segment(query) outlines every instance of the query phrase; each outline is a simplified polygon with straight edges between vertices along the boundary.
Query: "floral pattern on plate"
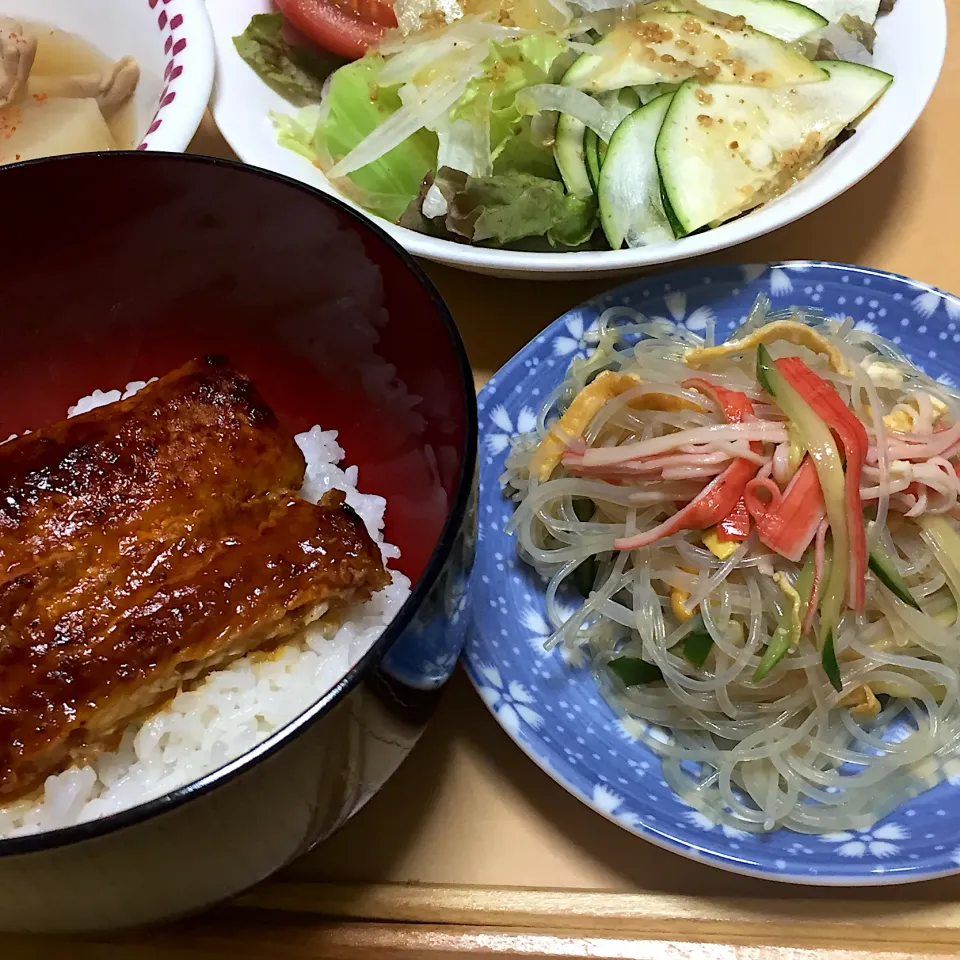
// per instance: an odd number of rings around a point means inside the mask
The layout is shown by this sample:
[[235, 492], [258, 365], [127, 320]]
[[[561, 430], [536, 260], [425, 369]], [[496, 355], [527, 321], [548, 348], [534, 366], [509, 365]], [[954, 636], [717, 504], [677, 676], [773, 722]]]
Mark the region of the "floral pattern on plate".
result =
[[589, 301], [559, 318], [501, 369], [480, 392], [480, 534], [473, 578], [473, 617], [466, 650], [467, 671], [490, 710], [516, 743], [560, 784], [604, 816], [633, 833], [692, 858], [732, 871], [792, 882], [845, 885], [905, 882], [960, 872], [960, 760], [947, 762], [942, 783], [906, 802], [868, 830], [808, 836], [784, 830], [761, 836], [719, 826], [683, 803], [660, 778], [658, 756], [634, 737], [632, 720], [621, 721], [601, 697], [588, 670], [541, 645], [548, 634], [541, 579], [516, 558], [514, 538], [505, 529], [513, 507], [501, 494], [499, 481], [513, 433], [532, 429], [540, 403], [560, 381], [572, 358], [589, 352], [601, 313], [611, 307], [624, 307], [677, 322], [700, 334], [713, 321], [719, 340], [737, 326], [761, 292], [771, 298], [775, 309], [795, 304], [822, 308], [826, 315], [852, 316], [858, 326], [884, 335], [939, 381], [954, 384], [960, 372], [960, 300], [918, 281], [867, 269], [819, 262], [795, 262], [701, 268], [638, 280]]

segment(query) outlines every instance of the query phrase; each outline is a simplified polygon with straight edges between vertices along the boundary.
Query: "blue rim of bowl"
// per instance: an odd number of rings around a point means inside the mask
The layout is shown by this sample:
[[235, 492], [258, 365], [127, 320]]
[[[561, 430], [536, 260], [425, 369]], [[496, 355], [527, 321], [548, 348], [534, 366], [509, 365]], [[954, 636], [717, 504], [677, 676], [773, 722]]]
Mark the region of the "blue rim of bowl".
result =
[[210, 792], [252, 769], [322, 719], [359, 684], [410, 624], [446, 565], [464, 522], [472, 490], [476, 466], [478, 443], [477, 398], [465, 345], [451, 313], [436, 287], [409, 253], [375, 223], [339, 199], [295, 179], [267, 170], [224, 159], [172, 152], [130, 150], [44, 158], [11, 165], [9, 171], [25, 167], [62, 164], [78, 158], [91, 157], [99, 164], [136, 156], [135, 162], [154, 163], [165, 161], [231, 169], [241, 174], [272, 180], [292, 187], [320, 203], [330, 205], [353, 220], [360, 230], [371, 233], [401, 261], [433, 303], [448, 334], [459, 372], [466, 426], [464, 448], [453, 503], [430, 558], [407, 600], [373, 645], [333, 688], [289, 723], [235, 759], [196, 780], [163, 795], [118, 812], [70, 826], [0, 840], [0, 858], [34, 854], [80, 842], [94, 840], [141, 823], [174, 810]]
[[[595, 803], [592, 797], [556, 770], [521, 737], [516, 737], [502, 724], [495, 708], [481, 696], [482, 700], [492, 716], [519, 749], [557, 784], [606, 820], [632, 835], [691, 861], [725, 872], [787, 885], [817, 887], [867, 887], [905, 885], [940, 879], [960, 874], [960, 862], [951, 867], [914, 873], [869, 874], [860, 876], [790, 874], [785, 875], [705, 854], [664, 830], [658, 831], [640, 822], [629, 827]], [[570, 314], [592, 307], [602, 309], [623, 290], [641, 283], [667, 283], [672, 290], [684, 290], [692, 278], [701, 278], [705, 272], [741, 270], [746, 264], [730, 262], [689, 267], [679, 270], [647, 273], [595, 295], [565, 311], [525, 345], [493, 375], [478, 393], [478, 402], [485, 407], [496, 389], [499, 376], [518, 367], [536, 353], [551, 329]], [[798, 266], [863, 277], [891, 280], [915, 289], [921, 287], [943, 295], [944, 291], [932, 285], [898, 273], [832, 261], [795, 259], [758, 263], [764, 270], [787, 269]], [[479, 685], [473, 661], [466, 654], [464, 662], [469, 679], [480, 696]], [[479, 506], [483, 506], [482, 490]]]

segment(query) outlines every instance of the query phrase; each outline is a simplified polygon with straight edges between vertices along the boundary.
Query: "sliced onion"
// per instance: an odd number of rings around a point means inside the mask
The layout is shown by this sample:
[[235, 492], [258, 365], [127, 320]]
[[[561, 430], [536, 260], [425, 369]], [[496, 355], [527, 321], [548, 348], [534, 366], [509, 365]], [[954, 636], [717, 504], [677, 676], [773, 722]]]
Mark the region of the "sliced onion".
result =
[[475, 120], [459, 119], [451, 121], [445, 115], [434, 128], [439, 140], [437, 167], [449, 167], [475, 177], [484, 177], [492, 174], [489, 114]]
[[439, 15], [443, 17], [447, 23], [455, 22], [463, 17], [463, 10], [457, 0], [394, 0], [394, 9], [400, 31], [405, 35], [418, 32], [423, 28], [425, 23], [429, 23]]
[[516, 100], [518, 108], [524, 113], [537, 113], [547, 110], [553, 110], [570, 115], [594, 131], [604, 142], [608, 142], [620, 121], [619, 116], [605, 107], [588, 94], [574, 88], [555, 84], [538, 84], [526, 88], [518, 93]]
[[457, 43], [456, 39], [447, 33], [430, 40], [409, 46], [389, 59], [380, 72], [377, 78], [378, 85], [384, 87], [393, 86], [410, 81], [421, 71], [434, 62], [448, 55], [456, 49]]
[[555, 143], [556, 129], [559, 115], [554, 111], [542, 111], [532, 118], [530, 124], [530, 135], [532, 142], [542, 149], [552, 149]]
[[573, 14], [570, 7], [565, 0], [548, 0], [549, 4], [560, 13], [564, 26], [573, 20]]
[[413, 33], [405, 37], [398, 31], [390, 31], [377, 46], [377, 51], [383, 55], [388, 56], [433, 42], [441, 36], [451, 42], [459, 42], [476, 43], [486, 41], [500, 41], [515, 39], [532, 32], [522, 28], [505, 26], [481, 20], [474, 17], [466, 17], [444, 28], [440, 34], [434, 31], [421, 33]]
[[608, 10], [614, 10], [645, 5], [649, 0], [574, 0], [575, 4], [586, 14]]
[[327, 172], [331, 179], [342, 177], [377, 160], [421, 129], [435, 123], [462, 95], [470, 81], [483, 73], [482, 64], [487, 55], [487, 48], [481, 45], [466, 52], [459, 75], [424, 89], [409, 83], [402, 91], [401, 96], [404, 106], [382, 123]]

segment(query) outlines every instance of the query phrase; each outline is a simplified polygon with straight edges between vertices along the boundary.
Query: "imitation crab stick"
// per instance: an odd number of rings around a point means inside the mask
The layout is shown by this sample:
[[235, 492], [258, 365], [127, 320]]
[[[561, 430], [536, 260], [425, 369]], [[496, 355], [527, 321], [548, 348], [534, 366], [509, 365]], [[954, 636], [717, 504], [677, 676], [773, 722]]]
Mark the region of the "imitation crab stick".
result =
[[684, 530], [701, 530], [716, 524], [729, 515], [743, 495], [746, 485], [754, 476], [758, 468], [756, 464], [743, 458], [737, 458], [721, 475], [716, 478], [692, 501], [677, 513], [656, 527], [629, 537], [618, 538], [613, 545], [616, 550], [626, 550], [640, 548]]
[[863, 611], [865, 600], [865, 578], [867, 562], [866, 540], [860, 493], [860, 479], [868, 448], [868, 438], [863, 424], [850, 410], [830, 383], [813, 372], [798, 357], [788, 357], [775, 361], [776, 368], [815, 414], [835, 433], [843, 447], [846, 463], [845, 479], [849, 549], [847, 593], [850, 607], [857, 611]]
[[[567, 438], [577, 437], [583, 433], [594, 418], [606, 404], [627, 391], [641, 386], [642, 381], [634, 375], [607, 370], [601, 373], [578, 393], [560, 419], [542, 439], [530, 462], [530, 473], [542, 482], [548, 480], [569, 446]], [[668, 411], [692, 410], [699, 411], [700, 407], [691, 401], [679, 396], [648, 391], [640, 394], [628, 404], [633, 409], [654, 409]]]
[[[774, 480], [768, 478], [752, 480], [745, 489], [746, 506], [757, 527], [759, 539], [778, 554], [797, 563], [813, 540], [826, 509], [815, 464], [807, 456], [782, 495]], [[767, 499], [761, 499], [760, 490], [766, 493]]]
[[[744, 393], [713, 384], [702, 378], [692, 378], [681, 385], [685, 388], [693, 388], [710, 398], [722, 411], [729, 423], [742, 422], [754, 414], [753, 404]], [[716, 537], [721, 541], [742, 541], [748, 538], [751, 527], [750, 516], [742, 496], [730, 513], [716, 525]], [[758, 454], [763, 446], [759, 442], [753, 442], [750, 448]]]
[[[762, 344], [757, 351], [757, 377], [760, 384], [793, 423], [816, 469], [833, 538], [835, 555], [840, 558], [849, 552], [850, 546], [843, 465], [831, 431], [775, 364], [767, 349]], [[828, 678], [837, 691], [843, 688], [836, 655], [833, 635], [841, 614], [847, 589], [849, 565], [837, 561], [832, 566], [820, 608], [822, 637], [821, 663]]]

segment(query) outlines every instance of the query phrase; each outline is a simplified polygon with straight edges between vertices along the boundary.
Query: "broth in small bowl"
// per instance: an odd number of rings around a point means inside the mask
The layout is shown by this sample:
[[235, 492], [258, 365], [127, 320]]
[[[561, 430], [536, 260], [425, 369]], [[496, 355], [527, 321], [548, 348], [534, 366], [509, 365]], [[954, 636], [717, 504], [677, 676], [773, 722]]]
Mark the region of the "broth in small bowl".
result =
[[122, 0], [4, 0], [0, 5], [0, 165], [63, 154], [133, 149], [184, 150], [189, 143], [201, 120], [212, 85], [213, 71], [212, 43], [205, 8], [200, 0], [136, 0], [127, 3]]

